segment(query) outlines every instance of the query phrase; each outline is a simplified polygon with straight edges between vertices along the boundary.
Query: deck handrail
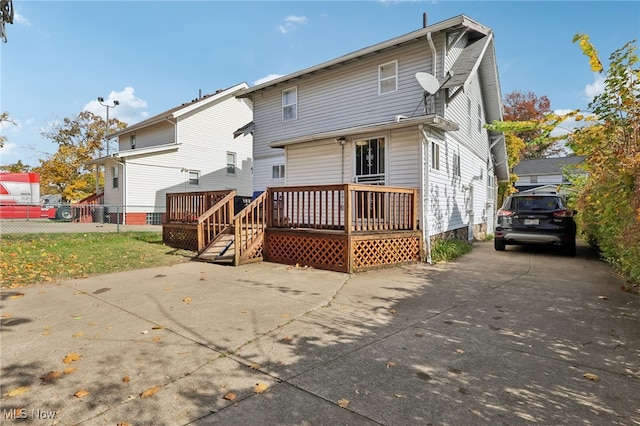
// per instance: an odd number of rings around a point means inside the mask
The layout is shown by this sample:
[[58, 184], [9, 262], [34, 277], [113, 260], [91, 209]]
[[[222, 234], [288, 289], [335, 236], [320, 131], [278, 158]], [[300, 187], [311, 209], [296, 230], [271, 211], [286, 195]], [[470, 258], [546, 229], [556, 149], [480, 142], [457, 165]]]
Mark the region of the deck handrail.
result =
[[230, 190], [222, 190], [218, 191], [204, 191], [177, 193], [166, 193], [166, 212], [165, 219], [166, 223], [191, 223], [195, 224], [200, 216], [219, 201], [230, 193]]
[[73, 221], [76, 222], [82, 222], [91, 221], [93, 218], [93, 213], [95, 206], [101, 205], [103, 202], [104, 192], [93, 194], [71, 205]]
[[267, 226], [277, 228], [318, 229], [340, 231], [347, 233], [398, 230], [417, 230], [417, 189], [360, 184], [335, 184], [331, 185], [312, 185], [277, 187], [268, 188], [269, 217]]
[[216, 237], [228, 229], [233, 225], [235, 191], [229, 191], [229, 193], [207, 210], [198, 217], [197, 222], [198, 247], [197, 248], [198, 253], [205, 249]]
[[235, 257], [234, 261], [235, 265], [239, 265], [240, 260], [251, 247], [262, 239], [267, 225], [267, 192], [263, 192], [253, 200], [242, 210], [235, 215], [233, 220], [235, 236]]

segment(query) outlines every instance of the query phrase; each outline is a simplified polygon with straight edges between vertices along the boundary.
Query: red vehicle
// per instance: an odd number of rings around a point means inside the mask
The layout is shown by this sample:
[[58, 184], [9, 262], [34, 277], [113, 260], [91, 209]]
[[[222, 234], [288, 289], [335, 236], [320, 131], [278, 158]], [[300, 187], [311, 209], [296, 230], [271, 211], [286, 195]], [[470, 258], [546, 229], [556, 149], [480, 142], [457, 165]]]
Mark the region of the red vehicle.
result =
[[[56, 207], [44, 206], [40, 204], [40, 179], [38, 173], [12, 173], [0, 172], [0, 219], [35, 219], [39, 218], [56, 219], [67, 219], [61, 216], [64, 212]], [[70, 218], [70, 211], [67, 207], [69, 217]]]

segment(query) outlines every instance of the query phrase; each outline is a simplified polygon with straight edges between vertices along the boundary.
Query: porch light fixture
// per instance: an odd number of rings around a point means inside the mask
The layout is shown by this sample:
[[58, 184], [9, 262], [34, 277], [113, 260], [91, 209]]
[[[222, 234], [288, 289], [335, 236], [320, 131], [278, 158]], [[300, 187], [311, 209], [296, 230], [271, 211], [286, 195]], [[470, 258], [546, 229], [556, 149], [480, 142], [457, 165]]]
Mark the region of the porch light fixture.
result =
[[340, 138], [336, 138], [336, 142], [341, 145], [344, 145], [346, 142], [346, 138], [344, 137], [338, 137]]

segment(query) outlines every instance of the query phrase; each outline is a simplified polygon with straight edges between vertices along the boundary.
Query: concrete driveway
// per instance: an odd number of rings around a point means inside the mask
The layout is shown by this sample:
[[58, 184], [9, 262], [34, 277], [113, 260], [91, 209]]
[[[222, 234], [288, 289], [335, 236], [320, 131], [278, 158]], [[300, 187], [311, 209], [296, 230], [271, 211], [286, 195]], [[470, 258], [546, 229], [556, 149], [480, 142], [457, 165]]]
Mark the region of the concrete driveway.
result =
[[146, 425], [271, 424], [574, 424], [640, 424], [640, 297], [621, 291], [622, 281], [583, 245], [574, 259], [541, 250], [509, 246], [506, 252], [495, 252], [491, 243], [476, 243], [472, 252], [451, 263], [433, 266], [422, 264], [352, 275], [263, 263], [234, 268], [195, 262], [1, 292], [2, 424], [17, 416], [27, 418], [22, 424]]

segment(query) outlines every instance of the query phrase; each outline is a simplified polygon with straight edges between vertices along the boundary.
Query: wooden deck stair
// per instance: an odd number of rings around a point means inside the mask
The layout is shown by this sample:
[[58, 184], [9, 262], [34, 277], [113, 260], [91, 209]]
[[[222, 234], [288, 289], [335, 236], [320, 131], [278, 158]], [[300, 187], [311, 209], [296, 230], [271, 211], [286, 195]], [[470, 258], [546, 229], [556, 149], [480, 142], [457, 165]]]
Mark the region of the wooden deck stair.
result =
[[214, 263], [227, 264], [231, 264], [234, 262], [235, 248], [235, 238], [234, 234], [228, 233], [221, 234], [204, 249], [197, 257], [200, 260]]

